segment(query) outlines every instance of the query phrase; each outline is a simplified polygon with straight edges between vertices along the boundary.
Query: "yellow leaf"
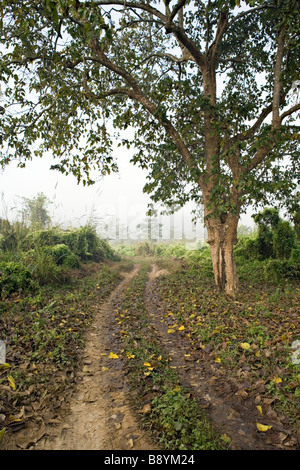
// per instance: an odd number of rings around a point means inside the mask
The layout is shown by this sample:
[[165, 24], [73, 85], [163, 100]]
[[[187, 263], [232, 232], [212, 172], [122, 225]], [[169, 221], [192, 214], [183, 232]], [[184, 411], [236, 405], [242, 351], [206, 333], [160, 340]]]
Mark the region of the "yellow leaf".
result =
[[272, 426], [265, 425], [258, 423], [256, 423], [257, 429], [262, 432], [265, 432], [272, 428]]
[[215, 360], [216, 363], [221, 363], [221, 360], [218, 356]]
[[178, 328], [179, 331], [183, 331], [185, 328], [183, 325]]
[[9, 384], [9, 385], [14, 392], [16, 389], [15, 381], [11, 375], [9, 375], [7, 376]]
[[279, 377], [274, 377], [273, 382], [276, 383], [281, 383], [282, 381], [283, 380]]
[[110, 352], [109, 357], [110, 358], [114, 359], [118, 359], [119, 356], [116, 354], [112, 352]]
[[0, 444], [2, 442], [5, 432], [6, 428], [3, 428], [0, 432]]
[[257, 408], [261, 415], [263, 415], [262, 408], [259, 404], [257, 407]]
[[249, 343], [245, 342], [246, 343], [240, 343], [241, 348], [245, 350], [247, 350], [251, 349], [251, 347]]
[[11, 367], [9, 363], [3, 363], [1, 364], [0, 365], [0, 370], [5, 370], [10, 368]]
[[127, 355], [127, 357], [128, 359], [135, 358], [135, 355], [132, 355], [132, 354], [128, 352]]
[[168, 329], [167, 333], [174, 333], [174, 329], [170, 328], [171, 329]]
[[13, 415], [9, 415], [8, 419], [8, 423], [10, 424], [20, 422], [22, 422], [22, 419], [17, 417]]
[[231, 442], [231, 441], [230, 437], [226, 434], [224, 434], [221, 436], [225, 441], [230, 442]]
[[108, 371], [109, 371], [109, 368], [104, 366], [103, 365], [102, 370], [103, 372]]
[[145, 362], [144, 365], [144, 366], [149, 367], [151, 367], [151, 364], [149, 362]]

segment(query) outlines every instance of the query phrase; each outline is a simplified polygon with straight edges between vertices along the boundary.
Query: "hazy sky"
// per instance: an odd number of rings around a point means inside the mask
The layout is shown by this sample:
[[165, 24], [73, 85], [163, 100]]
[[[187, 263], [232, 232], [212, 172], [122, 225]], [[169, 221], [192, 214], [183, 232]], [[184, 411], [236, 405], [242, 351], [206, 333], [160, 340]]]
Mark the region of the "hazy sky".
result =
[[[0, 216], [13, 220], [18, 217], [18, 212], [21, 208], [23, 197], [32, 198], [41, 192], [53, 203], [49, 207], [53, 223], [66, 227], [83, 225], [89, 221], [96, 221], [100, 227], [102, 218], [109, 222], [118, 217], [122, 226], [126, 225], [131, 227], [130, 233], [133, 234], [138, 223], [142, 222], [146, 215], [147, 205], [151, 200], [143, 191], [147, 172], [129, 162], [132, 151], [121, 148], [117, 148], [117, 153], [119, 169], [119, 174], [112, 174], [98, 180], [94, 185], [87, 187], [77, 184], [76, 178], [72, 175], [65, 176], [56, 170], [49, 170], [53, 160], [48, 154], [42, 158], [34, 158], [33, 161], [27, 163], [26, 168], [18, 168], [16, 163], [12, 163], [0, 172], [0, 185], [1, 201]], [[190, 233], [193, 228], [191, 211], [193, 206], [188, 206], [179, 214], [175, 215], [176, 238], [181, 238], [182, 222], [182, 215], [184, 215], [185, 230]], [[250, 215], [242, 217], [241, 222], [247, 225], [254, 225]], [[199, 223], [197, 230], [198, 238], [203, 238], [203, 224]], [[166, 225], [170, 224], [169, 218], [164, 220]]]

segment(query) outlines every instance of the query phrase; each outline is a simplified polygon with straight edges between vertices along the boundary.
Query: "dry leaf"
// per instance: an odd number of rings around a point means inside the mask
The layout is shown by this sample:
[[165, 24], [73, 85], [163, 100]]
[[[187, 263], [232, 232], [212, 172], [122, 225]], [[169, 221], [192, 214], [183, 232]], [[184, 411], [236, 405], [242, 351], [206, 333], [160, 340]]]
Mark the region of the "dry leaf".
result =
[[151, 405], [149, 404], [147, 404], [142, 408], [143, 409], [138, 412], [141, 414], [147, 414], [151, 412]]

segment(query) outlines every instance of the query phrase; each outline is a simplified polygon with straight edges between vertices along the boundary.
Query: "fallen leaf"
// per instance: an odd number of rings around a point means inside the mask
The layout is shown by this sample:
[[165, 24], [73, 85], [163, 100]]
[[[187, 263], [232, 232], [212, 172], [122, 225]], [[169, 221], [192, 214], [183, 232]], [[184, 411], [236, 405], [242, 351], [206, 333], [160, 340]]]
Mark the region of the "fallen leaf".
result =
[[147, 367], [151, 367], [151, 364], [148, 362], [144, 362], [144, 366]]
[[183, 331], [185, 328], [183, 325], [178, 328], [179, 331]]
[[114, 359], [118, 359], [120, 357], [118, 355], [112, 352], [110, 352], [109, 357], [110, 358]]
[[245, 350], [249, 350], [251, 349], [251, 345], [249, 343], [245, 342], [246, 343], [240, 343], [240, 347]]
[[3, 428], [0, 432], [0, 444], [2, 442], [5, 432], [6, 428]]
[[0, 365], [0, 370], [5, 370], [10, 368], [11, 367], [9, 363], [3, 363], [1, 364]]
[[128, 444], [130, 448], [133, 448], [134, 444], [133, 439], [129, 439]]
[[128, 359], [135, 358], [135, 355], [130, 354], [132, 353], [127, 352], [126, 355], [127, 353], [127, 357]]
[[259, 431], [264, 432], [265, 432], [272, 428], [272, 426], [265, 425], [258, 423], [256, 423], [256, 426]]
[[7, 376], [7, 377], [9, 384], [9, 385], [14, 392], [16, 389], [15, 381], [13, 377], [10, 375]]
[[273, 380], [274, 383], [278, 383], [277, 384], [282, 382], [282, 379], [279, 377], [274, 377]]
[[262, 408], [259, 404], [257, 407], [257, 408], [261, 415], [263, 415]]
[[142, 410], [139, 411], [140, 414], [147, 414], [151, 412], [151, 405], [149, 404], [147, 404], [143, 406]]

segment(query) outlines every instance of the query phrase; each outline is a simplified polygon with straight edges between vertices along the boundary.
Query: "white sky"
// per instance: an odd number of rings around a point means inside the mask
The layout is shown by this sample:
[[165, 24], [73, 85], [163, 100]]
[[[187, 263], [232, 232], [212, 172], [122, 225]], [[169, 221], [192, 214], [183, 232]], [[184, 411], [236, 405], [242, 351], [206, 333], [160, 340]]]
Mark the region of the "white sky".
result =
[[[119, 174], [112, 174], [104, 177], [91, 186], [78, 185], [76, 179], [73, 175], [66, 176], [55, 170], [50, 170], [52, 160], [50, 155], [46, 155], [42, 158], [35, 158], [23, 168], [18, 168], [16, 162], [12, 163], [0, 172], [0, 216], [7, 218], [12, 221], [18, 218], [18, 211], [22, 208], [22, 197], [31, 198], [42, 192], [52, 203], [49, 207], [50, 213], [53, 223], [63, 227], [83, 225], [91, 220], [97, 222], [100, 229], [102, 219], [111, 225], [111, 238], [114, 238], [115, 228], [112, 223], [117, 216], [120, 220], [120, 225], [123, 232], [123, 237], [127, 238], [124, 227], [129, 225], [131, 235], [134, 234], [136, 225], [142, 222], [146, 215], [147, 205], [151, 201], [148, 195], [143, 193], [143, 187], [146, 181], [147, 172], [130, 163], [131, 151], [119, 147], [117, 151], [119, 170]], [[180, 239], [182, 231], [182, 215], [184, 215], [185, 231], [191, 234], [193, 228], [191, 210], [193, 206], [188, 206], [179, 214], [175, 214], [175, 238]], [[253, 221], [249, 215], [244, 215], [240, 222], [248, 226], [253, 225]], [[203, 225], [201, 222], [198, 226], [197, 238], [203, 239]], [[166, 233], [169, 233], [170, 218], [164, 218]]]

